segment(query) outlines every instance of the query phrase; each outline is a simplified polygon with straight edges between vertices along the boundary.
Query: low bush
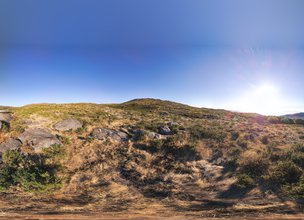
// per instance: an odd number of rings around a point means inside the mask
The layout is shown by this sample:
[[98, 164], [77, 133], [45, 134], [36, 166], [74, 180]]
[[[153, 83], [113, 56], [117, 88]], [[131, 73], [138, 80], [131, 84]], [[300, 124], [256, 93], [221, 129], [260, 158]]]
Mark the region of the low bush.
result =
[[237, 180], [235, 184], [238, 188], [245, 189], [253, 187], [255, 185], [254, 180], [248, 175], [243, 173], [236, 175], [237, 179]]
[[298, 183], [302, 175], [303, 172], [302, 171], [298, 166], [291, 161], [281, 161], [276, 165], [275, 165], [269, 169], [269, 173], [267, 177], [272, 183], [280, 187], [284, 185]]
[[192, 141], [195, 141], [203, 139], [211, 139], [215, 140], [219, 142], [223, 142], [225, 139], [227, 135], [226, 133], [219, 129], [212, 129], [203, 127], [199, 125], [194, 125], [196, 126], [192, 126], [189, 130], [190, 130], [190, 134]]
[[60, 188], [62, 181], [56, 174], [63, 168], [60, 163], [54, 159], [61, 155], [61, 151], [59, 146], [50, 148], [46, 154], [32, 154], [24, 155], [18, 151], [14, 150], [6, 151], [2, 156], [2, 163], [0, 166], [0, 186], [3, 190], [13, 186], [18, 187], [26, 191], [47, 191], [54, 190]]

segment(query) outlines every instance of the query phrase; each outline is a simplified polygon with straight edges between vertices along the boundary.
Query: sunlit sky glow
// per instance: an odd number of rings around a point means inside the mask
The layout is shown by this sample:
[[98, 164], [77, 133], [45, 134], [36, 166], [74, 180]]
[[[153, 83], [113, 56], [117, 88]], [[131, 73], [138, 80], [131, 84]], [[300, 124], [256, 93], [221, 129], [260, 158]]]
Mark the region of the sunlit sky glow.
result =
[[304, 73], [304, 1], [298, 0], [232, 0], [228, 1], [214, 0], [197, 1], [193, 0], [156, 0], [152, 1], [132, 0], [123, 1], [115, 0], [56, 0], [48, 1], [30, 0], [26, 1], [10, 0], [1, 0], [0, 8], [0, 105], [10, 105], [19, 106], [31, 103], [51, 102], [55, 103], [80, 102], [115, 103], [137, 98], [151, 97], [175, 101], [200, 107], [220, 108], [245, 112], [255, 112], [268, 115], [279, 115], [304, 111], [304, 95], [303, 91]]

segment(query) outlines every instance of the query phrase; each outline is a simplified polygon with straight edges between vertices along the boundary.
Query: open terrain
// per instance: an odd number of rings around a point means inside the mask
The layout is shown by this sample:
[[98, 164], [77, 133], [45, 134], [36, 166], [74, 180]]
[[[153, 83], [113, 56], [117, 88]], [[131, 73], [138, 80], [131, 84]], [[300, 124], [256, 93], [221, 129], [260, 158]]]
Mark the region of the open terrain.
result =
[[0, 142], [1, 163], [0, 168], [0, 218], [13, 217], [23, 217], [53, 219], [59, 218], [68, 219], [119, 219], [132, 217], [133, 219], [162, 217], [166, 219], [225, 218], [302, 219], [304, 192], [304, 128], [303, 121], [281, 117], [268, 117], [255, 114], [236, 113], [223, 110], [196, 108], [174, 102], [150, 99], [139, 99], [120, 104], [38, 104], [15, 108], [1, 107], [0, 116], [1, 125]]

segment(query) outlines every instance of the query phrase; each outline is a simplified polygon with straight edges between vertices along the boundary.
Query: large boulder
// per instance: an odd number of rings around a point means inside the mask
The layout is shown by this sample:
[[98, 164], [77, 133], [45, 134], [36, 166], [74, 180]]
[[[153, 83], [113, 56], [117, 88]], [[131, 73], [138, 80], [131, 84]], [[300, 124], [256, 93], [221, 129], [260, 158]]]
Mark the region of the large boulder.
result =
[[21, 148], [22, 144], [19, 140], [12, 138], [10, 138], [0, 144], [0, 159], [2, 158], [2, 154], [6, 151], [11, 150], [19, 150]]
[[54, 128], [59, 131], [63, 131], [76, 130], [82, 128], [83, 126], [82, 122], [79, 121], [75, 119], [70, 118], [72, 119], [65, 119], [59, 122], [54, 125]]
[[101, 140], [103, 141], [108, 140], [116, 142], [120, 142], [127, 141], [128, 139], [128, 134], [127, 134], [123, 132], [107, 128], [94, 128], [90, 136], [96, 139]]
[[18, 138], [23, 144], [34, 148], [35, 151], [39, 151], [42, 149], [50, 147], [54, 145], [58, 145], [61, 144], [61, 143], [57, 137], [49, 132], [48, 130], [40, 128], [32, 128], [34, 129], [29, 129], [27, 130], [18, 137]]

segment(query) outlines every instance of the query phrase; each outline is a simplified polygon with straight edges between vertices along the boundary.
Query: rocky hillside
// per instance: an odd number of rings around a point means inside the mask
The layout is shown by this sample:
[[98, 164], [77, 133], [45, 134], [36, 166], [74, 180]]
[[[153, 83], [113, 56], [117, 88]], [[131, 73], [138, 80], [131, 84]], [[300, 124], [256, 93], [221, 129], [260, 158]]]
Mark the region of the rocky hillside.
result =
[[67, 104], [63, 105], [51, 104], [30, 105], [18, 108], [3, 108], [0, 112], [0, 148], [1, 162], [0, 166], [1, 210], [7, 212], [21, 212], [25, 211], [36, 212], [80, 213], [95, 212], [140, 213], [168, 215], [208, 216], [255, 215], [259, 213], [301, 213], [304, 196], [304, 128], [302, 124], [292, 123], [284, 118], [276, 117], [266, 117], [254, 114], [243, 114], [226, 111], [192, 107], [172, 102], [150, 99], [139, 99], [120, 104], [103, 105], [93, 104]]

